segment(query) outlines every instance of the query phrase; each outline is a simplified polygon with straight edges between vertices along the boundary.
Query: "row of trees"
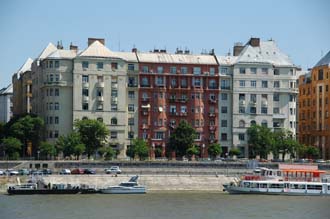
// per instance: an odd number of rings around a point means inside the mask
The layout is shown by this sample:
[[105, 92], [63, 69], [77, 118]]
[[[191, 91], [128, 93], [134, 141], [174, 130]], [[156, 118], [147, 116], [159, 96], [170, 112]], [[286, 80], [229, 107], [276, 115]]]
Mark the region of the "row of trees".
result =
[[318, 148], [313, 146], [300, 144], [300, 143], [291, 137], [293, 136], [290, 131], [282, 129], [278, 131], [272, 132], [269, 128], [262, 126], [258, 125], [254, 125], [249, 127], [247, 131], [248, 136], [249, 152], [249, 157], [254, 159], [257, 155], [261, 158], [267, 159], [267, 154], [272, 153], [275, 159], [278, 159], [281, 154], [281, 158], [284, 162], [286, 155], [290, 155], [291, 158], [299, 157], [312, 158], [317, 158], [320, 153]]

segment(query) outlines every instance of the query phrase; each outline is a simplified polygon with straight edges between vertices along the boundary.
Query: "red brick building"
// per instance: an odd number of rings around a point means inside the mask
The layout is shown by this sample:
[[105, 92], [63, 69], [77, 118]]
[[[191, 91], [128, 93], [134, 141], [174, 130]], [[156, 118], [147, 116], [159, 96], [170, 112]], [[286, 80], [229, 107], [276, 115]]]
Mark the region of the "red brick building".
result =
[[207, 152], [208, 145], [218, 141], [218, 133], [217, 129], [218, 121], [218, 107], [219, 83], [218, 64], [214, 54], [197, 55], [193, 55], [186, 51], [177, 50], [175, 54], [170, 54], [163, 50], [154, 50], [154, 52], [148, 53], [143, 53], [137, 52], [140, 70], [139, 75], [140, 84], [139, 91], [139, 137], [147, 140], [150, 147], [150, 158], [165, 157], [166, 150], [170, 134], [177, 126], [181, 120], [186, 120], [198, 133], [194, 144], [200, 147], [200, 157], [208, 157]]

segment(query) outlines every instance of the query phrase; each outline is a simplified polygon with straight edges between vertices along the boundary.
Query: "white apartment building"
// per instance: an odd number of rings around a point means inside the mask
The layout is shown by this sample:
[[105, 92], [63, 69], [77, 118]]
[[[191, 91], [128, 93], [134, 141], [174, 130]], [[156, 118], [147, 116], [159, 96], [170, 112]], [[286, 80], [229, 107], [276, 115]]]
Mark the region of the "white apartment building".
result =
[[138, 96], [137, 91], [137, 87], [138, 77], [134, 75], [138, 69], [137, 60], [135, 53], [116, 53], [109, 50], [104, 44], [104, 40], [94, 39], [90, 39], [88, 48], [78, 54], [74, 60], [73, 79], [73, 120], [86, 118], [99, 120], [106, 124], [109, 129], [110, 133], [108, 141], [111, 146], [120, 152], [117, 158], [125, 158], [127, 146], [131, 144], [131, 140], [137, 136], [137, 128], [133, 126], [137, 123], [137, 100]]
[[12, 84], [11, 84], [6, 87], [1, 89], [0, 90], [0, 122], [5, 123], [6, 123], [9, 121], [13, 114], [13, 102], [12, 104], [13, 89]]
[[244, 156], [248, 158], [248, 143], [247, 128], [254, 124], [258, 124], [275, 130], [280, 128], [284, 128], [291, 131], [295, 136], [296, 130], [296, 100], [298, 92], [297, 85], [297, 79], [296, 72], [297, 68], [286, 54], [279, 49], [274, 41], [262, 41], [258, 38], [251, 38], [249, 42], [241, 49], [233, 66], [233, 74], [232, 78], [233, 82], [232, 117], [232, 133], [233, 137], [232, 146], [239, 148]]

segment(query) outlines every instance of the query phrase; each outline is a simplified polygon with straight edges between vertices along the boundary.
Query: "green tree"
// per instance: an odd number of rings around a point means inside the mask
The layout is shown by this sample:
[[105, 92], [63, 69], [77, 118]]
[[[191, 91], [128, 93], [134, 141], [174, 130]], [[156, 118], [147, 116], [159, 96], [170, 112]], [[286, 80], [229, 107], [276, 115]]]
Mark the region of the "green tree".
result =
[[134, 150], [134, 154], [139, 156], [140, 161], [141, 160], [146, 160], [144, 159], [148, 158], [149, 154], [149, 149], [147, 145], [146, 141], [145, 141], [142, 139], [135, 139], [133, 140]]
[[134, 145], [130, 145], [128, 148], [127, 146], [126, 155], [132, 159], [134, 159], [135, 155]]
[[19, 151], [21, 150], [22, 144], [19, 139], [11, 137], [7, 137], [9, 138], [4, 138], [2, 143], [4, 147], [4, 150], [9, 159], [17, 160], [19, 157]]
[[103, 157], [104, 157], [105, 160], [112, 160], [116, 154], [116, 151], [110, 146], [106, 147], [103, 147], [99, 149], [99, 154]]
[[194, 155], [198, 155], [200, 154], [200, 150], [199, 149], [196, 145], [192, 145], [194, 146], [188, 148], [186, 152], [186, 153], [191, 159]]
[[27, 115], [19, 118], [15, 118], [13, 121], [15, 122], [9, 122], [8, 124], [10, 125], [9, 130], [9, 135], [14, 137], [20, 140], [23, 144], [21, 155], [24, 156], [27, 150], [27, 144], [28, 142], [32, 142], [33, 148], [33, 153], [36, 154], [36, 150], [38, 147], [43, 135], [44, 127], [44, 121], [39, 117], [31, 115]]
[[90, 155], [95, 153], [98, 148], [100, 148], [105, 141], [109, 133], [109, 132], [104, 123], [100, 122], [101, 121], [86, 119], [82, 119], [84, 120], [76, 120], [74, 124], [75, 127], [77, 132], [79, 133], [81, 137], [81, 141], [83, 142], [86, 147], [86, 151], [88, 156], [90, 159]]
[[196, 131], [192, 128], [190, 124], [188, 124], [185, 120], [181, 120], [178, 126], [171, 134], [169, 140], [169, 145], [168, 145], [170, 149], [171, 150], [175, 152], [177, 157], [181, 157], [185, 155], [186, 155], [187, 149], [193, 146], [194, 140], [196, 135]]
[[48, 142], [41, 142], [39, 148], [40, 152], [42, 156], [48, 159], [48, 158], [56, 155], [56, 150], [55, 145]]
[[216, 143], [213, 143], [209, 145], [208, 148], [208, 154], [212, 157], [210, 158], [214, 159], [222, 153], [222, 149], [220, 144]]
[[241, 151], [237, 148], [231, 148], [229, 152], [229, 155], [232, 156], [237, 156], [241, 155]]
[[248, 138], [249, 150], [249, 157], [252, 158], [256, 158], [254, 157], [259, 156], [262, 158], [267, 159], [267, 156], [273, 144], [273, 135], [270, 129], [269, 128], [258, 125], [253, 125], [247, 129]]
[[0, 142], [1, 144], [2, 140], [5, 136], [5, 124], [1, 122], [0, 123]]
[[78, 159], [81, 154], [85, 151], [85, 146], [82, 142], [79, 133], [73, 132], [65, 136], [60, 136], [57, 141], [56, 144], [58, 148], [58, 150], [63, 152], [64, 157], [68, 156], [75, 155], [76, 159]]
[[299, 144], [296, 140], [292, 138], [292, 132], [287, 130], [282, 129], [273, 133], [274, 141], [273, 140], [273, 145], [271, 148], [271, 150], [275, 158], [279, 158], [279, 154], [283, 155], [282, 156], [282, 161], [284, 161], [285, 157], [286, 154], [290, 154], [293, 158], [299, 146]]
[[319, 148], [316, 147], [311, 145], [307, 145], [301, 144], [297, 152], [299, 156], [299, 158], [310, 158], [314, 159], [319, 157], [320, 153], [320, 152]]

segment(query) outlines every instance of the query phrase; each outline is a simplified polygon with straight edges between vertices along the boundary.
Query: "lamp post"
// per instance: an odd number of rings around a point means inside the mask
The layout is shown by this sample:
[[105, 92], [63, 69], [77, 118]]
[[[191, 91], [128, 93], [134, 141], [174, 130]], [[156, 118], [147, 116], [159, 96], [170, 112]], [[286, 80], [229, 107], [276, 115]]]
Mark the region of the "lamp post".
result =
[[37, 153], [37, 160], [39, 160], [40, 150], [38, 150]]
[[204, 152], [205, 144], [203, 142], [202, 147], [202, 160], [204, 160]]

